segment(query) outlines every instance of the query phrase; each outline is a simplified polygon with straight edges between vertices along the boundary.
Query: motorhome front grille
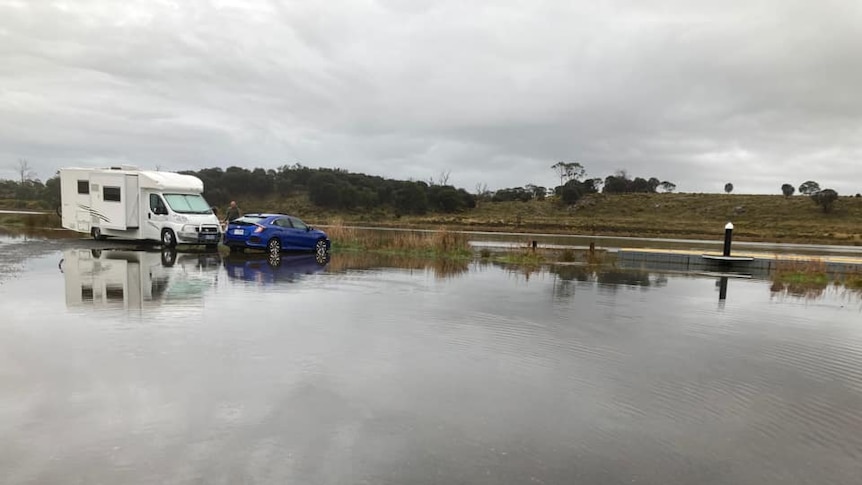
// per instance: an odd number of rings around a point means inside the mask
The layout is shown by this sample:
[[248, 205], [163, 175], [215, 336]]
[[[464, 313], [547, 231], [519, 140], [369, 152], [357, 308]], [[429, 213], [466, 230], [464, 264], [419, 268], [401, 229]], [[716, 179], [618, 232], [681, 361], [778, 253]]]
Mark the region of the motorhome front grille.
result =
[[200, 231], [200, 232], [205, 233], [218, 233], [219, 231], [218, 227], [214, 226], [201, 226]]

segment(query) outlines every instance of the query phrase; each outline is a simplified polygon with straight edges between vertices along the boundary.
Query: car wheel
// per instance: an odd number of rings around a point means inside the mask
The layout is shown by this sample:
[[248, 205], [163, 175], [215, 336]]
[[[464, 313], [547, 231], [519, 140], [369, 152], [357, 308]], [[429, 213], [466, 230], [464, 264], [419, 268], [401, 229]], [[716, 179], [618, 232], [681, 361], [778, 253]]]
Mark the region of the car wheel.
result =
[[162, 265], [166, 267], [170, 267], [174, 265], [176, 261], [177, 257], [177, 251], [171, 247], [167, 247], [162, 250], [161, 255], [161, 259]]
[[270, 256], [279, 256], [281, 251], [281, 244], [277, 237], [269, 240], [267, 247]]
[[91, 231], [92, 236], [94, 240], [96, 240], [100, 241], [105, 239], [105, 236], [102, 235], [99, 227], [93, 227]]
[[161, 242], [163, 246], [170, 248], [174, 248], [177, 244], [175, 235], [172, 229], [163, 229], [161, 236]]
[[274, 255], [270, 254], [267, 260], [269, 266], [273, 268], [277, 268], [281, 266], [281, 257], [277, 255]]
[[327, 252], [323, 253], [316, 253], [315, 256], [315, 260], [320, 266], [324, 266], [329, 262], [330, 258], [330, 254]]
[[320, 239], [316, 242], [315, 247], [315, 253], [318, 255], [324, 255], [328, 252], [327, 248], [327, 244], [325, 240], [324, 239]]

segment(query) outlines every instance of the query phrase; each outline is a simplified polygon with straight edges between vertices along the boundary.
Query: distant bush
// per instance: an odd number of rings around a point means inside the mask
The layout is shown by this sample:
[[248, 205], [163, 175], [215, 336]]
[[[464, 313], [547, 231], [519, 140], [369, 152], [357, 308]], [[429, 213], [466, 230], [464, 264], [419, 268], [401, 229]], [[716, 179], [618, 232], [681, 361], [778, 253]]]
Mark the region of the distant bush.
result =
[[800, 185], [799, 192], [802, 194], [811, 196], [820, 191], [820, 187], [818, 183], [814, 181], [809, 180]]
[[609, 176], [605, 178], [604, 183], [603, 193], [655, 193], [660, 186], [666, 189], [672, 186], [672, 190], [677, 187], [669, 182], [662, 182], [658, 179], [654, 177], [647, 179], [641, 177], [629, 178], [627, 172], [621, 171], [614, 175]]
[[815, 193], [810, 196], [813, 201], [822, 208], [823, 212], [827, 213], [830, 212], [834, 203], [838, 198], [838, 194], [835, 190], [831, 189], [824, 189]]

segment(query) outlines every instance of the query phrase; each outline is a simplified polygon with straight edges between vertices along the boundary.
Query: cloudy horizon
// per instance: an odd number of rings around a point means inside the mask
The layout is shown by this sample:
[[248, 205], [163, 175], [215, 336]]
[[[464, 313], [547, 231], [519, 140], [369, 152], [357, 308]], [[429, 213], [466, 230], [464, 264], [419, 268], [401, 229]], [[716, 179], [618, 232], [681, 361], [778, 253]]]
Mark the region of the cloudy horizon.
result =
[[62, 166], [102, 166], [126, 163], [148, 169], [183, 170], [233, 166], [273, 168], [298, 163], [312, 167], [331, 167], [401, 179], [428, 180], [449, 172], [449, 183], [472, 191], [478, 183], [493, 189], [531, 184], [554, 186], [557, 179], [550, 167], [558, 161], [582, 163], [590, 177], [603, 177], [623, 169], [633, 176], [673, 181], [682, 192], [721, 192], [726, 182], [734, 183], [734, 193], [780, 193], [781, 184], [814, 180], [847, 196], [862, 191], [862, 99], [854, 92], [862, 83], [862, 3], [850, 1], [742, 0], [692, 2], [681, 0], [463, 2], [446, 0], [333, 0], [322, 2], [214, 0], [48, 1], [0, 0], [0, 178], [16, 178], [17, 160], [25, 158], [43, 181]]

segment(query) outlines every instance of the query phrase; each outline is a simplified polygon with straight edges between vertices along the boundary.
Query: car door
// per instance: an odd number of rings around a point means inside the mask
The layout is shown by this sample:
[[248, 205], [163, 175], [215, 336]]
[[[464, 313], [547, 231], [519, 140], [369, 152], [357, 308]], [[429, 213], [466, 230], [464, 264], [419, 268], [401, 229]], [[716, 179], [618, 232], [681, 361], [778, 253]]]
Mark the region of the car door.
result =
[[297, 249], [313, 249], [316, 242], [314, 237], [309, 230], [309, 228], [303, 221], [291, 216], [290, 221], [293, 228], [292, 234], [295, 242], [294, 245]]
[[280, 217], [272, 221], [273, 230], [276, 232], [283, 248], [288, 249], [293, 245], [292, 236], [292, 227], [288, 218], [284, 217]]

